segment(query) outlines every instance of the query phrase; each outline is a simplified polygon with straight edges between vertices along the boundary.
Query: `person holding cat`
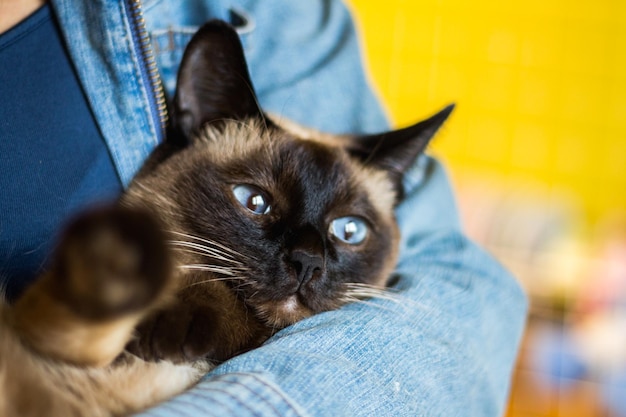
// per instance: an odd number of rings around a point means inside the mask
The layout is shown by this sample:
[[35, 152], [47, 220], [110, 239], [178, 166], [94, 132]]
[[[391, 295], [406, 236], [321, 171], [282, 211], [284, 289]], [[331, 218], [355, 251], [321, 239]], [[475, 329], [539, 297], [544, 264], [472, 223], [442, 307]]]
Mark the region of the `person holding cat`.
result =
[[[141, 9], [140, 2], [56, 0], [46, 4], [5, 0], [0, 3], [0, 84], [4, 99], [0, 107], [0, 186], [5, 192], [1, 205], [0, 272], [11, 298], [17, 296], [38, 271], [50, 249], [51, 235], [67, 217], [105, 195], [113, 196], [126, 187], [145, 158], [165, 135], [166, 99], [172, 96], [183, 49], [196, 28], [210, 18], [220, 18], [238, 27], [261, 106], [278, 115], [332, 133], [382, 132], [389, 126], [360, 66], [356, 35], [348, 11], [340, 2], [238, 1], [145, 1]], [[496, 416], [504, 411], [510, 375], [525, 318], [526, 300], [513, 278], [462, 234], [448, 182], [439, 163], [425, 156], [405, 176], [403, 198], [395, 211], [401, 228], [400, 259], [391, 288], [403, 304], [378, 299], [313, 316], [284, 329], [259, 348], [233, 358], [212, 371], [195, 388], [144, 414], [159, 416], [213, 415], [217, 416], [276, 415], [459, 415]]]

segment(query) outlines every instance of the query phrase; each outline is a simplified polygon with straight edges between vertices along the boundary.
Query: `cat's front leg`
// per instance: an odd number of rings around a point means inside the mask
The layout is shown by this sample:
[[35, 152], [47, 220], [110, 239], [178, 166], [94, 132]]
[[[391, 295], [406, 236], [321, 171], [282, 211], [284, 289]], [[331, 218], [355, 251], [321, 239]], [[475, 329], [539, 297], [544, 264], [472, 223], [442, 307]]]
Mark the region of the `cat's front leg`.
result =
[[179, 291], [176, 301], [164, 309], [155, 313], [138, 327], [136, 338], [127, 346], [127, 350], [145, 360], [151, 361], [168, 360], [176, 363], [206, 359], [212, 362], [221, 362], [249, 349], [259, 346], [269, 335], [269, 330], [259, 322], [229, 288], [222, 283], [194, 283]]
[[84, 213], [70, 225], [62, 236], [49, 271], [29, 287], [10, 310], [12, 324], [20, 338], [37, 351], [51, 357], [79, 365], [102, 366], [109, 364], [122, 352], [137, 323], [163, 302], [173, 290], [169, 252], [158, 223], [145, 212], [114, 206]]

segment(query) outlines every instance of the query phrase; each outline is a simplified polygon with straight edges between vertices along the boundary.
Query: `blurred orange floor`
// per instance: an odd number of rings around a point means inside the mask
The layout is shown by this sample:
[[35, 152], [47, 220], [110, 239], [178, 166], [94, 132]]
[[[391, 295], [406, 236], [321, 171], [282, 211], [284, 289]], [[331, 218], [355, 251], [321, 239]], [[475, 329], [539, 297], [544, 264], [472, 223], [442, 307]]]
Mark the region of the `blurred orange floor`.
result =
[[613, 417], [611, 413], [602, 406], [599, 386], [595, 382], [583, 380], [569, 380], [558, 386], [552, 386], [545, 382], [546, 378], [545, 371], [534, 367], [529, 359], [531, 344], [535, 329], [532, 324], [528, 327], [525, 340], [516, 369], [508, 410], [506, 416], [511, 417]]

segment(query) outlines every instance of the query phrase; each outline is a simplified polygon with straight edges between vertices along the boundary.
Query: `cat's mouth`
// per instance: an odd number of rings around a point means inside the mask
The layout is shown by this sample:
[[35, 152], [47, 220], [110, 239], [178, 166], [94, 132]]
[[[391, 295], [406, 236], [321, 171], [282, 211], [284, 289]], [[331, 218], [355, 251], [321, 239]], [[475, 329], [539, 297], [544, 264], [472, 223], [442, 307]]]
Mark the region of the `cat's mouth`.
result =
[[285, 299], [277, 301], [270, 301], [261, 303], [255, 307], [258, 312], [260, 317], [270, 326], [276, 328], [283, 328], [305, 318], [315, 314], [312, 310], [304, 305], [300, 300], [297, 294], [293, 294]]

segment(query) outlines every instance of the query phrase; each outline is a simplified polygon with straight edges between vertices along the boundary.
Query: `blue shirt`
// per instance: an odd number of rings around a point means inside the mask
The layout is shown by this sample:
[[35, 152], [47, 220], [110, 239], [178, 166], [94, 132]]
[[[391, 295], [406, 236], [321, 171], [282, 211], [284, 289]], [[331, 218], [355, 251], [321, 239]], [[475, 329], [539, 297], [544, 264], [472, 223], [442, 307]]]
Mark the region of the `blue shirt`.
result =
[[44, 6], [19, 24], [0, 36], [0, 95], [4, 103], [0, 112], [0, 209], [0, 285], [6, 285], [8, 298], [12, 299], [45, 267], [57, 233], [69, 215], [96, 201], [114, 198], [122, 189], [108, 151], [92, 115], [49, 7]]

